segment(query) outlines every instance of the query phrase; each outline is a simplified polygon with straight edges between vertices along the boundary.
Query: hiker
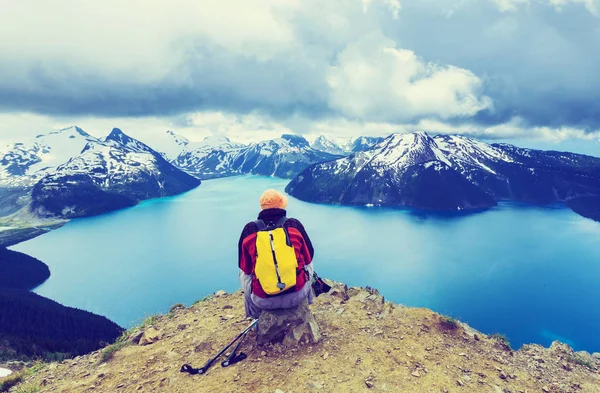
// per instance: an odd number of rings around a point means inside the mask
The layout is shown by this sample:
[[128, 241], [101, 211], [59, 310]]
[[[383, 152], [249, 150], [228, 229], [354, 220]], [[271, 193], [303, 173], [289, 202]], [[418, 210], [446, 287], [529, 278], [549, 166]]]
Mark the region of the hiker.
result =
[[311, 280], [314, 274], [312, 262], [314, 250], [310, 240], [302, 224], [296, 219], [286, 217], [287, 197], [278, 191], [269, 188], [260, 198], [261, 211], [258, 216], [258, 220], [246, 224], [241, 234], [238, 246], [239, 256], [239, 277], [245, 297], [246, 317], [259, 318], [261, 310], [272, 309], [282, 309], [296, 307], [306, 298], [311, 305], [314, 297]]

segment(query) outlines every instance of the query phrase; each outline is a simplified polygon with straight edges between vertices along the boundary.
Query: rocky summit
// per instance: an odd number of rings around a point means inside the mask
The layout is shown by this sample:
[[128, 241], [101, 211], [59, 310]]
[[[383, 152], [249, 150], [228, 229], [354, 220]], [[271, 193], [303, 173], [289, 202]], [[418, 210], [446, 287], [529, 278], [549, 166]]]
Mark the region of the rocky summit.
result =
[[227, 368], [220, 367], [221, 358], [204, 375], [190, 375], [179, 371], [184, 362], [199, 367], [248, 325], [249, 321], [244, 317], [242, 292], [210, 296], [188, 308], [181, 305], [174, 306], [168, 314], [148, 319], [142, 326], [129, 330], [117, 343], [95, 352], [58, 363], [37, 365], [33, 371], [20, 371], [22, 382], [11, 388], [10, 392], [187, 392], [268, 392], [480, 392], [517, 393], [600, 392], [600, 355], [574, 351], [566, 345], [556, 342], [549, 348], [528, 344], [517, 350], [511, 349], [507, 341], [500, 336], [487, 336], [462, 323], [425, 309], [407, 307], [386, 301], [376, 290], [335, 284], [331, 293], [319, 296], [311, 307], [320, 329], [320, 340], [316, 343], [307, 339], [292, 347], [276, 344], [258, 345], [255, 331], [251, 332], [242, 347], [248, 358]]

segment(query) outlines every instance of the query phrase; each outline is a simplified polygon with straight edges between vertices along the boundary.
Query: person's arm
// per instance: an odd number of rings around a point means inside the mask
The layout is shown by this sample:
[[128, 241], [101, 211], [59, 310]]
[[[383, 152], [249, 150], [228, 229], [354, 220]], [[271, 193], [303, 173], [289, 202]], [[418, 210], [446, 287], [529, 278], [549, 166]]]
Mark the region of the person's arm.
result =
[[252, 259], [248, 252], [244, 246], [244, 239], [252, 233], [251, 224], [247, 224], [244, 228], [240, 236], [238, 244], [238, 265], [240, 269], [239, 274], [239, 278], [241, 286], [244, 292], [248, 294], [251, 293], [252, 275]]
[[314, 249], [311, 241], [303, 225], [299, 220], [295, 219], [290, 219], [291, 223], [290, 223], [292, 227], [296, 228], [300, 233], [304, 241], [306, 248], [307, 253], [310, 257], [307, 264], [311, 264], [310, 263], [314, 257]]

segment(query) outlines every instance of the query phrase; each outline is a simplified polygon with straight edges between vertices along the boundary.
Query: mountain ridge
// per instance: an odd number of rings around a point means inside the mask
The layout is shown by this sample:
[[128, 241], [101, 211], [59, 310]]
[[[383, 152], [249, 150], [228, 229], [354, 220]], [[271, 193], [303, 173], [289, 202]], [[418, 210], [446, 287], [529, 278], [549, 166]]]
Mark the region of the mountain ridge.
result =
[[[547, 152], [504, 144], [487, 144], [467, 137], [448, 135], [439, 135], [432, 137], [423, 132], [406, 134], [392, 134], [373, 149], [336, 160], [311, 166], [301, 173], [288, 184], [286, 191], [291, 195], [310, 202], [355, 205], [411, 207], [428, 210], [460, 210], [479, 209], [495, 206], [498, 200], [514, 200], [535, 204], [564, 203], [582, 197], [600, 196], [600, 158], [564, 152]], [[599, 221], [600, 215], [596, 214], [590, 199], [578, 204], [578, 211], [584, 211]]]

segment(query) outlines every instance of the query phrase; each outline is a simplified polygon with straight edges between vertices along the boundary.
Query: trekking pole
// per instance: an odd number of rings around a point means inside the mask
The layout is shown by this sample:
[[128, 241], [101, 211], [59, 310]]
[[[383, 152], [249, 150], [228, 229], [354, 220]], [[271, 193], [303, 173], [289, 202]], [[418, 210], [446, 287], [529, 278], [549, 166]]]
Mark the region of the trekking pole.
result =
[[247, 357], [246, 353], [242, 352], [238, 355], [237, 352], [243, 342], [249, 331], [248, 331], [241, 337], [237, 344], [234, 348], [230, 355], [221, 363], [222, 367], [227, 367], [243, 360]]
[[[206, 372], [216, 360], [232, 346], [239, 339], [245, 336], [253, 327], [258, 321], [256, 318], [248, 327], [237, 336], [228, 344], [216, 355], [212, 358], [207, 361], [202, 367], [198, 368], [192, 368], [189, 364], [185, 364], [181, 367], [180, 372], [187, 372], [191, 374], [205, 374]], [[240, 359], [239, 361], [244, 359]]]

